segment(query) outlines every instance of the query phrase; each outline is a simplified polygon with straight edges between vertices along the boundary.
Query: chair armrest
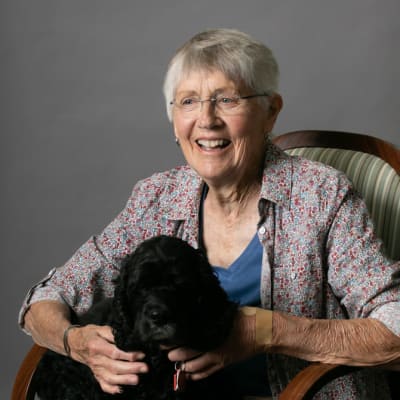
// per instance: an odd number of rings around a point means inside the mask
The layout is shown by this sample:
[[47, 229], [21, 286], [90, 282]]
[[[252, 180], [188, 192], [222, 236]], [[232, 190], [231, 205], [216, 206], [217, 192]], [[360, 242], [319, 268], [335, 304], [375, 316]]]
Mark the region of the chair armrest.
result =
[[30, 385], [32, 377], [40, 360], [47, 349], [36, 344], [34, 344], [29, 351], [22, 362], [16, 376], [13, 387], [12, 393], [11, 400], [29, 400], [34, 398], [34, 389]]
[[289, 383], [279, 397], [279, 400], [311, 400], [316, 393], [325, 385], [336, 378], [343, 376], [360, 368], [361, 367], [351, 367], [342, 365], [338, 365], [317, 363], [313, 363], [298, 373]]

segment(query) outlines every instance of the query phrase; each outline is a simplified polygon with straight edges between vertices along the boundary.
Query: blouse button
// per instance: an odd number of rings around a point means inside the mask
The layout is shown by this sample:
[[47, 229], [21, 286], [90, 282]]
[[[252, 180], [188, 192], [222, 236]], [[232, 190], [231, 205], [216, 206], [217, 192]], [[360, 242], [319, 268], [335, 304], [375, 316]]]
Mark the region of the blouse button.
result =
[[262, 235], [264, 235], [266, 231], [266, 228], [263, 226], [262, 225], [259, 229], [259, 233]]

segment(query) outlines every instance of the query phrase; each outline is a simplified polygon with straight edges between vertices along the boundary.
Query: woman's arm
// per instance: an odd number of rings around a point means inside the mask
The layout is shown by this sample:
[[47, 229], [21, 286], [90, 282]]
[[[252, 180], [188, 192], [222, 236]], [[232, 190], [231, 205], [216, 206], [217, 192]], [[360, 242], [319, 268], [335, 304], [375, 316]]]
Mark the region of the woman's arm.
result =
[[71, 324], [70, 319], [70, 312], [68, 307], [62, 303], [54, 301], [42, 301], [31, 305], [25, 316], [25, 323], [24, 328], [31, 334], [34, 341], [39, 345], [50, 349], [58, 353], [66, 355], [63, 344], [63, 334], [65, 330]]
[[[89, 366], [104, 391], [110, 393], [120, 393], [120, 385], [134, 385], [138, 383], [139, 378], [137, 374], [147, 372], [147, 365], [141, 361], [145, 355], [140, 352], [129, 353], [119, 350], [114, 343], [114, 338], [110, 327], [106, 326], [89, 325], [70, 330], [68, 337], [68, 343], [71, 350], [70, 357]], [[37, 344], [62, 354], [66, 355], [63, 342], [64, 332], [71, 324], [69, 318], [70, 313], [67, 305], [54, 301], [41, 301], [31, 305], [25, 316], [25, 329], [30, 333]]]
[[242, 308], [231, 335], [227, 342], [220, 348], [204, 354], [199, 354], [188, 349], [181, 348], [172, 350], [169, 354], [169, 358], [173, 361], [185, 361], [185, 371], [191, 373], [192, 380], [201, 379], [232, 363], [237, 362], [262, 352], [280, 353], [310, 361], [357, 366], [389, 366], [394, 369], [400, 368], [400, 338], [394, 334], [379, 321], [372, 319], [332, 320], [319, 320], [293, 316], [279, 312], [275, 312], [251, 307]]
[[273, 335], [269, 351], [288, 355], [310, 361], [316, 361], [324, 363], [341, 364], [356, 366], [376, 366], [386, 364], [393, 364], [400, 367], [400, 338], [392, 332], [379, 321], [371, 318], [344, 320], [319, 320], [293, 316], [278, 312], [273, 312]]

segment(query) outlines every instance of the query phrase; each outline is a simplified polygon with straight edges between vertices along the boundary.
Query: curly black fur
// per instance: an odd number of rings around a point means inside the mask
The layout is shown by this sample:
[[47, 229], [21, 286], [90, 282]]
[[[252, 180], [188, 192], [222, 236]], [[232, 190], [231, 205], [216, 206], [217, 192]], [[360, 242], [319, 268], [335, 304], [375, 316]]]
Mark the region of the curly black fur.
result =
[[160, 236], [145, 241], [129, 256], [123, 262], [120, 275], [116, 283], [113, 299], [106, 299], [95, 305], [84, 315], [78, 318], [77, 323], [84, 325], [92, 323], [111, 326], [115, 337], [116, 345], [126, 351], [142, 350], [146, 355], [145, 361], [149, 366], [149, 372], [140, 376], [140, 383], [136, 386], [124, 386], [122, 395], [110, 395], [103, 392], [88, 367], [64, 356], [48, 351], [40, 363], [34, 378], [40, 387], [38, 394], [42, 400], [75, 400], [138, 399], [142, 400], [201, 399], [225, 398], [207, 383], [209, 379], [190, 383], [186, 392], [174, 392], [173, 383], [174, 365], [168, 360], [166, 351], [161, 350], [160, 345], [175, 346], [183, 345], [204, 352], [217, 347], [222, 344], [230, 332], [237, 309], [237, 305], [228, 300], [205, 256], [180, 239], [164, 236]]

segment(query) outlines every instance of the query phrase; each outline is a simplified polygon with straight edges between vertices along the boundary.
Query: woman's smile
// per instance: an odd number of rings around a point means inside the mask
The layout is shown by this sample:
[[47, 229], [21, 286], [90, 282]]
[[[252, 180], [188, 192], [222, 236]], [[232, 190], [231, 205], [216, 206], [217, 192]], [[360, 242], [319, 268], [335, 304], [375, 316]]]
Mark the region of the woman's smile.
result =
[[202, 149], [200, 150], [209, 151], [213, 151], [220, 150], [224, 149], [231, 144], [231, 141], [226, 139], [199, 139], [195, 141], [197, 145]]

